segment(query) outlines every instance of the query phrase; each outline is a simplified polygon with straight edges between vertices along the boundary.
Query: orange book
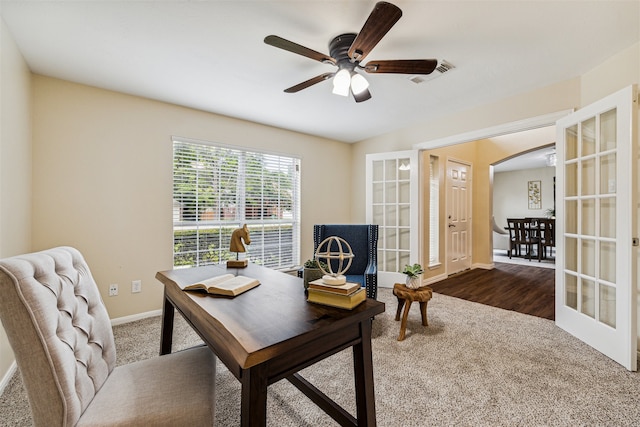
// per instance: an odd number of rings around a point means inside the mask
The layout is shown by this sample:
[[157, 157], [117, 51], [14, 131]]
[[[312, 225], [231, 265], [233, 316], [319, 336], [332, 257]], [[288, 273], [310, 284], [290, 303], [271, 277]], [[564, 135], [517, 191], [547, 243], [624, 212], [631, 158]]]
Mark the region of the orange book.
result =
[[337, 293], [339, 294], [348, 295], [356, 291], [362, 287], [359, 283], [346, 282], [346, 283], [342, 285], [328, 285], [323, 283], [322, 279], [318, 279], [313, 281], [309, 282], [309, 289], [314, 289]]
[[329, 306], [351, 310], [352, 309], [361, 303], [366, 300], [366, 291], [363, 287], [349, 295], [345, 295], [309, 288], [307, 301], [310, 302]]

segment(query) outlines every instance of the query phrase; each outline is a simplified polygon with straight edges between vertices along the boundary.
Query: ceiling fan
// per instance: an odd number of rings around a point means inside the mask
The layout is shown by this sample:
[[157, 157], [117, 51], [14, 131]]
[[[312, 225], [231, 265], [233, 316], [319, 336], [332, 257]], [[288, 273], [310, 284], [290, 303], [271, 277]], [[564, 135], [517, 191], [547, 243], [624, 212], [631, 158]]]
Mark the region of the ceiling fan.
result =
[[360, 65], [363, 60], [400, 18], [402, 14], [401, 9], [390, 3], [382, 1], [377, 3], [359, 33], [348, 33], [337, 36], [329, 44], [330, 55], [326, 55], [275, 35], [269, 35], [263, 40], [266, 44], [304, 56], [320, 62], [333, 65], [338, 67], [337, 71], [322, 74], [284, 90], [287, 93], [294, 93], [318, 83], [333, 78], [333, 93], [344, 96], [352, 94], [356, 102], [366, 101], [371, 98], [366, 79], [358, 71], [363, 70], [368, 73], [423, 74], [431, 74], [438, 65], [437, 59], [395, 60], [369, 61], [364, 65]]

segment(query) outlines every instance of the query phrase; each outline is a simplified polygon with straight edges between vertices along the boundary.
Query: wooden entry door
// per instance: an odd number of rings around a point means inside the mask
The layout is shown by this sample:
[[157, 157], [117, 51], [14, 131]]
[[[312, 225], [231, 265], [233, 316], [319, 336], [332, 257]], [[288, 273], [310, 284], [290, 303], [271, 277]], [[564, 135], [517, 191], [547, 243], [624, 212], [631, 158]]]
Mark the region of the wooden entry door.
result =
[[469, 269], [471, 265], [471, 195], [470, 191], [471, 165], [453, 160], [447, 160], [447, 177], [446, 181], [447, 195], [447, 207], [445, 224], [447, 228], [447, 234], [446, 267], [448, 275]]

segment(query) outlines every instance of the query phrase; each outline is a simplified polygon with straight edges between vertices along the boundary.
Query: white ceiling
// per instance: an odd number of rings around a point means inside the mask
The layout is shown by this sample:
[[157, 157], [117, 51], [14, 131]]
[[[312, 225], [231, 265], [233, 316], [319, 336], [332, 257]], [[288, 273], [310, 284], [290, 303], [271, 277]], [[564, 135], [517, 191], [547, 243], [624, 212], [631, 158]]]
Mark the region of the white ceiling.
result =
[[500, 162], [494, 165], [494, 173], [537, 168], [549, 167], [547, 162], [549, 154], [555, 154], [555, 146], [548, 146], [540, 149], [527, 152]]
[[531, 90], [580, 75], [640, 40], [640, 1], [467, 1], [391, 0], [404, 11], [402, 17], [365, 60], [434, 58], [452, 63], [457, 68], [432, 80], [416, 85], [405, 75], [367, 74], [373, 99], [361, 103], [331, 94], [331, 82], [325, 81], [293, 95], [284, 93], [284, 89], [335, 68], [262, 43], [265, 36], [275, 34], [328, 55], [328, 41], [338, 34], [359, 31], [373, 8], [375, 1], [334, 0], [244, 1], [0, 1], [1, 14], [32, 71], [36, 73], [221, 114], [346, 142], [355, 142]]

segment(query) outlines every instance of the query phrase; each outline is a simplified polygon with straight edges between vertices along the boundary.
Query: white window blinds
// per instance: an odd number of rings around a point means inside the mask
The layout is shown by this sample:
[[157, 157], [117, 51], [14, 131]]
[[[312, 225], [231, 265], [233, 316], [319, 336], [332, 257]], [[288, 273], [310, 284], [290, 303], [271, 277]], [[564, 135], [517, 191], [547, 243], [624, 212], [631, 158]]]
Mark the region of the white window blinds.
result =
[[252, 262], [272, 268], [288, 268], [299, 264], [299, 218], [300, 158], [258, 152], [195, 141], [173, 138], [173, 210], [174, 266], [196, 266], [223, 263], [237, 256], [229, 250], [230, 238], [233, 230], [247, 224], [250, 232], [251, 244], [247, 246], [247, 258]]

